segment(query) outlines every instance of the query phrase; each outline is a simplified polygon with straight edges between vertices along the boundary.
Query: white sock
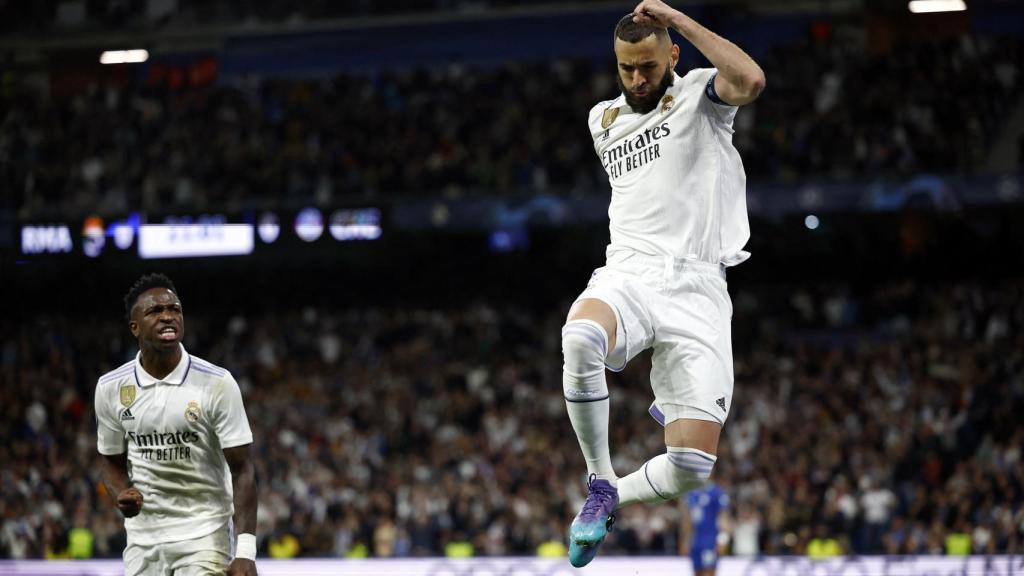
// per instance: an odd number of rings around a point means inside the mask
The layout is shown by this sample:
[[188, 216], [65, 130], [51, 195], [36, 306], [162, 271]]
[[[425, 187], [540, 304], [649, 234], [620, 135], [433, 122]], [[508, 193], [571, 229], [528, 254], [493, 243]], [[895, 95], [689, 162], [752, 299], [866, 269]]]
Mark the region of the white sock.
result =
[[562, 331], [563, 364], [563, 388], [568, 413], [587, 465], [588, 474], [594, 474], [599, 479], [607, 480], [613, 485], [617, 485], [617, 477], [612, 466], [608, 438], [608, 430], [610, 403], [605, 374], [604, 360], [607, 348], [607, 336], [600, 324], [587, 320], [575, 320], [567, 323]]
[[662, 502], [676, 498], [697, 487], [701, 486], [710, 476], [716, 457], [696, 449], [686, 448], [668, 447], [667, 452], [649, 460], [636, 471], [622, 478], [619, 483], [619, 508], [638, 502]]

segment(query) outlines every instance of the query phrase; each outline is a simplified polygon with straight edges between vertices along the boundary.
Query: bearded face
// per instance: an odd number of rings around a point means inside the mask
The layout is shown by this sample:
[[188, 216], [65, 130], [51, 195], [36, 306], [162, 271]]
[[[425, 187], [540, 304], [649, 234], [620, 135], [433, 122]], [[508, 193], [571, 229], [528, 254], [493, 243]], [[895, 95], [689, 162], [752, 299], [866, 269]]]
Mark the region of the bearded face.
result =
[[667, 68], [656, 86], [645, 83], [637, 89], [630, 89], [625, 84], [621, 73], [616, 76], [618, 86], [624, 95], [627, 102], [634, 112], [645, 114], [653, 110], [659, 103], [669, 87], [674, 83], [673, 69]]
[[630, 107], [637, 113], [646, 114], [655, 108], [674, 81], [674, 69], [679, 59], [679, 47], [671, 43], [668, 33], [663, 30], [656, 30], [638, 39], [627, 35], [627, 39], [616, 37], [614, 41], [614, 50], [617, 62], [617, 83]]

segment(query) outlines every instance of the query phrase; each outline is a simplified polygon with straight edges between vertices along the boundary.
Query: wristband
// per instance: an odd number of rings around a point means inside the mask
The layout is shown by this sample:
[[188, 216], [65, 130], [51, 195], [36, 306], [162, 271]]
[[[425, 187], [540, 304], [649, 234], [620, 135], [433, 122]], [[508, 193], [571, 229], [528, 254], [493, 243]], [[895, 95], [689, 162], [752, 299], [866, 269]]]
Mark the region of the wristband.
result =
[[254, 534], [242, 533], [237, 536], [235, 558], [240, 558], [254, 561], [256, 556], [256, 538]]

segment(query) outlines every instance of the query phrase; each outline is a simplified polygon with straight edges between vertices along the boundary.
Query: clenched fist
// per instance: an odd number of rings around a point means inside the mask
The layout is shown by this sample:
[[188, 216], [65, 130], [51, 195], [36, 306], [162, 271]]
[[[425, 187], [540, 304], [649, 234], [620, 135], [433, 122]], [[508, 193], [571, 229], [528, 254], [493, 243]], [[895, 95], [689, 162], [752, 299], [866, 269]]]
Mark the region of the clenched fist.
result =
[[241, 558], [236, 558], [230, 564], [226, 572], [227, 576], [256, 576], [257, 572], [254, 560], [252, 560]]
[[129, 487], [119, 493], [117, 499], [117, 504], [118, 508], [126, 518], [132, 518], [140, 513], [143, 502], [143, 495], [135, 487]]
[[633, 21], [639, 24], [646, 25], [654, 25], [664, 27], [668, 27], [672, 25], [672, 20], [674, 16], [679, 11], [674, 9], [661, 0], [642, 0], [634, 9], [634, 16]]

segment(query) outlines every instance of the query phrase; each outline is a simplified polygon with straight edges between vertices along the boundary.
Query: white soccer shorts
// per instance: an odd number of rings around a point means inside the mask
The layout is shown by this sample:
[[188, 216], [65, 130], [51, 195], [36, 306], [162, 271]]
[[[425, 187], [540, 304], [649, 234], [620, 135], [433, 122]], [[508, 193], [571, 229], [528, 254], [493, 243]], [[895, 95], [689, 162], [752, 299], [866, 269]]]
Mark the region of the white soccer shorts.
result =
[[[731, 334], [732, 303], [728, 293], [723, 265], [647, 255], [627, 250], [617, 250], [608, 254], [606, 265], [595, 270], [587, 287], [577, 299], [598, 299], [608, 304], [615, 312], [618, 324], [616, 349], [606, 359], [606, 367], [618, 372], [641, 351], [653, 347], [651, 383], [655, 399], [649, 411], [662, 425], [685, 418], [725, 423], [731, 407], [734, 379]], [[617, 342], [624, 339], [624, 347]]]
[[129, 542], [123, 553], [125, 572], [126, 576], [202, 576], [223, 575], [232, 559], [230, 528], [230, 523], [210, 534], [189, 540], [145, 546]]

